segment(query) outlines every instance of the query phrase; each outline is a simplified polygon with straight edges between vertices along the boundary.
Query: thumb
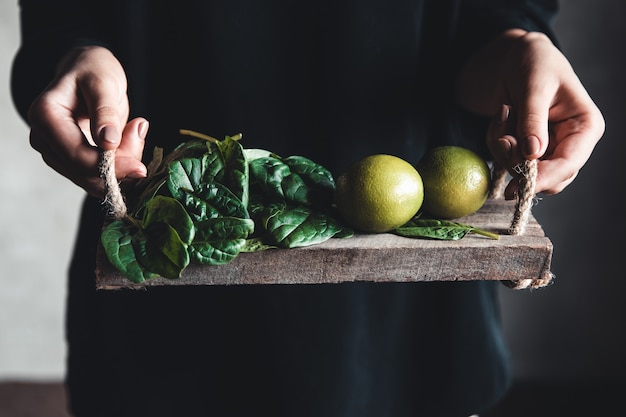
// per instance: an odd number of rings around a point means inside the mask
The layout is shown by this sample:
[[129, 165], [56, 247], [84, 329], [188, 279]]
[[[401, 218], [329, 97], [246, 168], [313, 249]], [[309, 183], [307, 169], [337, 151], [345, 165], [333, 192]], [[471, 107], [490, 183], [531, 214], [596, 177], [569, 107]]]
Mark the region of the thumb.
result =
[[147, 173], [146, 167], [141, 161], [147, 133], [149, 126], [148, 121], [142, 117], [138, 117], [128, 122], [123, 131], [120, 144], [117, 149], [115, 162], [116, 166], [116, 174], [118, 178], [144, 178]]
[[122, 75], [112, 76], [97, 76], [92, 74], [85, 79], [79, 81], [79, 87], [89, 115], [91, 136], [96, 145], [105, 150], [115, 149], [119, 146], [129, 112], [128, 98], [126, 92], [126, 80], [122, 70]]

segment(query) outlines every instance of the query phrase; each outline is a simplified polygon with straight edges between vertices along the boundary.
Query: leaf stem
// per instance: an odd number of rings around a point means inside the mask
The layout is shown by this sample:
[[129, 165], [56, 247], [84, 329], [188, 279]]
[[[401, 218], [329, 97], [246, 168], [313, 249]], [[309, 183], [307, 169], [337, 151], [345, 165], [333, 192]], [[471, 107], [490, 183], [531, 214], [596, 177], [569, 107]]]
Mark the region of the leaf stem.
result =
[[499, 234], [487, 231], [487, 230], [476, 228], [472, 228], [471, 232], [490, 238], [495, 240], [499, 240]]
[[140, 221], [131, 215], [129, 214], [128, 213], [125, 217], [126, 221], [127, 220], [135, 227], [139, 230], [141, 231], [145, 229], [144, 228]]
[[[213, 143], [217, 143], [218, 141], [217, 139], [213, 137], [196, 131], [185, 129], [180, 129], [179, 132], [182, 135], [186, 135], [194, 137], [200, 139], [208, 141]], [[240, 140], [243, 134], [239, 133], [237, 134], [232, 136], [231, 139], [236, 140]]]
[[182, 135], [186, 135], [201, 139], [215, 143], [219, 142], [218, 141], [218, 140], [211, 136], [198, 132], [192, 130], [184, 129], [180, 129], [179, 132]]

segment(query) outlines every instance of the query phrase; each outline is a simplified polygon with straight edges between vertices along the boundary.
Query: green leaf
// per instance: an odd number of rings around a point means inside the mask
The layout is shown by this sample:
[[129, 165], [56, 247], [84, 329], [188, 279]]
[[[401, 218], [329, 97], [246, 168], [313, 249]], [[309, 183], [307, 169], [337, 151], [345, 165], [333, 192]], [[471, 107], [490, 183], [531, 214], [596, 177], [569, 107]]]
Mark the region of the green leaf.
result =
[[251, 186], [270, 201], [276, 202], [282, 200], [289, 202], [307, 205], [311, 203], [309, 188], [303, 178], [296, 173], [292, 172], [290, 167], [280, 159], [276, 157], [270, 156], [271, 157], [258, 158], [250, 163]]
[[197, 222], [220, 216], [236, 217], [249, 219], [248, 211], [241, 201], [227, 188], [221, 184], [217, 183], [212, 183], [205, 186], [205, 188], [196, 192], [181, 190], [182, 197], [181, 201], [184, 206], [195, 222]]
[[251, 176], [250, 180], [261, 193], [265, 195], [271, 200], [273, 199], [284, 200], [285, 196], [281, 185], [284, 178], [291, 174], [289, 167], [278, 159], [270, 156], [258, 158], [250, 162], [249, 171]]
[[290, 167], [291, 171], [301, 176], [309, 186], [313, 185], [331, 191], [335, 190], [335, 182], [331, 172], [326, 168], [303, 156], [290, 156], [281, 160]]
[[[192, 140], [180, 143], [176, 148], [164, 157], [162, 148], [155, 147], [153, 154], [153, 158], [149, 165], [150, 168], [148, 172], [150, 177], [161, 178], [166, 175], [169, 164], [174, 161], [189, 158], [199, 158], [206, 153], [210, 151], [211, 143], [201, 140]], [[138, 181], [141, 183], [151, 179], [147, 178]]]
[[239, 254], [246, 243], [246, 239], [230, 239], [226, 240], [217, 240], [210, 242], [206, 242], [190, 245], [190, 255], [195, 262], [204, 265], [221, 265], [231, 262]]
[[193, 240], [195, 232], [194, 223], [181, 203], [174, 198], [158, 195], [149, 201], [146, 205], [142, 222], [143, 227], [147, 229], [153, 224], [162, 223], [166, 223], [175, 229], [183, 243], [188, 244]]
[[197, 195], [216, 209], [220, 215], [228, 217], [237, 217], [246, 219], [249, 218], [248, 210], [241, 200], [226, 187], [218, 183], [213, 183], [208, 185]]
[[442, 240], [457, 240], [461, 239], [471, 232], [483, 235], [493, 239], [499, 239], [498, 235], [472, 226], [446, 220], [428, 219], [413, 219], [402, 226], [392, 231], [394, 233], [401, 236], [413, 238], [426, 238]]
[[242, 249], [245, 246], [247, 237], [254, 231], [254, 222], [250, 219], [246, 219], [230, 217], [219, 217], [197, 222], [197, 230], [196, 237], [189, 248], [192, 259], [202, 264], [213, 265], [217, 265], [230, 262]]
[[283, 179], [281, 185], [285, 199], [288, 202], [297, 203], [305, 205], [309, 205], [311, 202], [309, 188], [303, 179], [297, 174], [292, 173]]
[[270, 249], [274, 249], [279, 248], [275, 245], [266, 244], [262, 239], [258, 238], [251, 238], [246, 240], [246, 243], [242, 249], [241, 247], [241, 252], [255, 252]]
[[148, 271], [141, 266], [137, 260], [132, 243], [131, 228], [124, 223], [121, 219], [110, 223], [105, 227], [101, 235], [101, 242], [104, 250], [111, 264], [115, 267], [127, 278], [134, 283], [141, 283], [156, 276], [155, 274]]
[[171, 279], [175, 279], [180, 277], [184, 269], [189, 265], [190, 259], [186, 244], [182, 241], [174, 228], [165, 223], [154, 223], [143, 231], [136, 233], [133, 237], [133, 245], [139, 261], [146, 269], [163, 277]]
[[224, 183], [232, 192], [236, 196], [240, 199], [246, 207], [248, 203], [248, 184], [249, 168], [244, 150], [240, 143], [229, 136], [222, 141], [217, 142], [217, 146], [221, 152], [225, 167]]
[[246, 219], [231, 217], [217, 217], [196, 223], [197, 227], [196, 240], [195, 238], [194, 243], [201, 241], [209, 241], [212, 239], [217, 239], [221, 240], [229, 238], [235, 239], [246, 238], [254, 231], [255, 223], [250, 219]]
[[275, 204], [264, 208], [260, 214], [262, 217], [261, 224], [272, 243], [283, 248], [291, 248], [308, 246], [321, 243], [340, 233], [345, 233], [343, 226], [332, 217], [324, 213], [315, 211], [310, 208], [300, 206], [294, 207], [279, 204]]
[[246, 160], [249, 163], [256, 159], [264, 157], [268, 157], [272, 155], [272, 152], [269, 151], [264, 149], [252, 148], [244, 148], [244, 152]]
[[189, 140], [180, 144], [170, 153], [163, 159], [163, 165], [167, 167], [172, 162], [178, 160], [189, 158], [200, 158], [208, 152], [210, 152], [214, 145], [212, 142], [194, 139], [193, 140]]
[[168, 166], [168, 172], [167, 183], [169, 191], [174, 198], [181, 200], [183, 196], [183, 191], [200, 191], [205, 185], [215, 181], [219, 182], [224, 174], [224, 164], [218, 152], [204, 154], [201, 158], [187, 158], [171, 162]]

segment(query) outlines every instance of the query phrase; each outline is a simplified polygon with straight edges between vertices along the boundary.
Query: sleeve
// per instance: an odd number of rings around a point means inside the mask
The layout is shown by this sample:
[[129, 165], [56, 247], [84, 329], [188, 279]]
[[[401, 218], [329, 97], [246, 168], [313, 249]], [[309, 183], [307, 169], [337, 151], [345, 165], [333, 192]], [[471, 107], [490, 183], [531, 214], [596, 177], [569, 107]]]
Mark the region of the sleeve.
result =
[[[451, 24], [445, 35], [450, 42], [445, 50], [440, 52], [440, 62], [445, 64], [437, 69], [446, 73], [446, 80], [454, 79], [464, 62], [491, 39], [509, 29], [515, 28], [546, 33], [558, 47], [557, 41], [552, 30], [552, 23], [558, 12], [558, 0], [458, 0], [454, 9], [456, 15], [452, 17]], [[485, 158], [491, 158], [484, 137], [490, 118], [473, 114], [462, 108], [456, 103], [453, 83], [447, 82], [430, 87], [436, 89], [432, 97], [433, 106], [438, 109], [438, 125], [443, 126], [442, 139], [447, 143], [469, 147]]]
[[457, 24], [457, 30], [454, 36], [455, 54], [462, 62], [491, 38], [509, 29], [518, 28], [528, 31], [541, 32], [549, 36], [558, 47], [557, 40], [552, 30], [552, 25], [559, 9], [559, 0], [468, 0], [461, 2]]
[[20, 45], [12, 63], [11, 74], [11, 94], [14, 105], [22, 118], [27, 122], [27, 111], [32, 102], [54, 77], [56, 68], [62, 57], [72, 48], [89, 45], [99, 45], [106, 46], [107, 42], [99, 34], [98, 26], [94, 21], [92, 14], [85, 2], [70, 0], [21, 0], [19, 4], [20, 8]]

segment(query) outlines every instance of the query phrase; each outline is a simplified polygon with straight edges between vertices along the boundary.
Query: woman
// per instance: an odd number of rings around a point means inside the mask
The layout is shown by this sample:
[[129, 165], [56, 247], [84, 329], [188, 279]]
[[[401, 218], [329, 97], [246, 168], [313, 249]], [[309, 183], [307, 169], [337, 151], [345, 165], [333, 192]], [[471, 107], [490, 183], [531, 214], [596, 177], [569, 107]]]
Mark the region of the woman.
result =
[[[22, 43], [13, 65], [12, 92], [18, 110], [31, 127], [30, 141], [48, 165], [87, 191], [70, 274], [67, 319], [68, 360], [67, 383], [71, 410], [75, 416], [381, 416], [465, 416], [486, 411], [504, 395], [511, 378], [499, 317], [495, 282], [385, 284], [365, 283], [301, 286], [171, 287], [137, 291], [96, 291], [94, 287], [95, 251], [102, 222], [103, 184], [98, 172], [100, 150], [116, 149], [116, 174], [121, 181], [143, 177], [154, 145], [169, 151], [180, 142], [179, 128], [193, 129], [217, 137], [244, 132], [243, 147], [261, 147], [283, 155], [304, 155], [337, 173], [364, 155], [389, 152], [416, 164], [426, 149], [442, 143], [466, 146], [510, 169], [525, 159], [539, 159], [536, 193], [556, 194], [571, 183], [604, 132], [604, 119], [555, 43], [549, 25], [558, 8], [556, 1], [360, 1], [351, 5], [345, 1], [178, 1], [175, 5], [138, 1], [21, 1]], [[516, 195], [517, 178], [506, 189], [507, 199]]]

